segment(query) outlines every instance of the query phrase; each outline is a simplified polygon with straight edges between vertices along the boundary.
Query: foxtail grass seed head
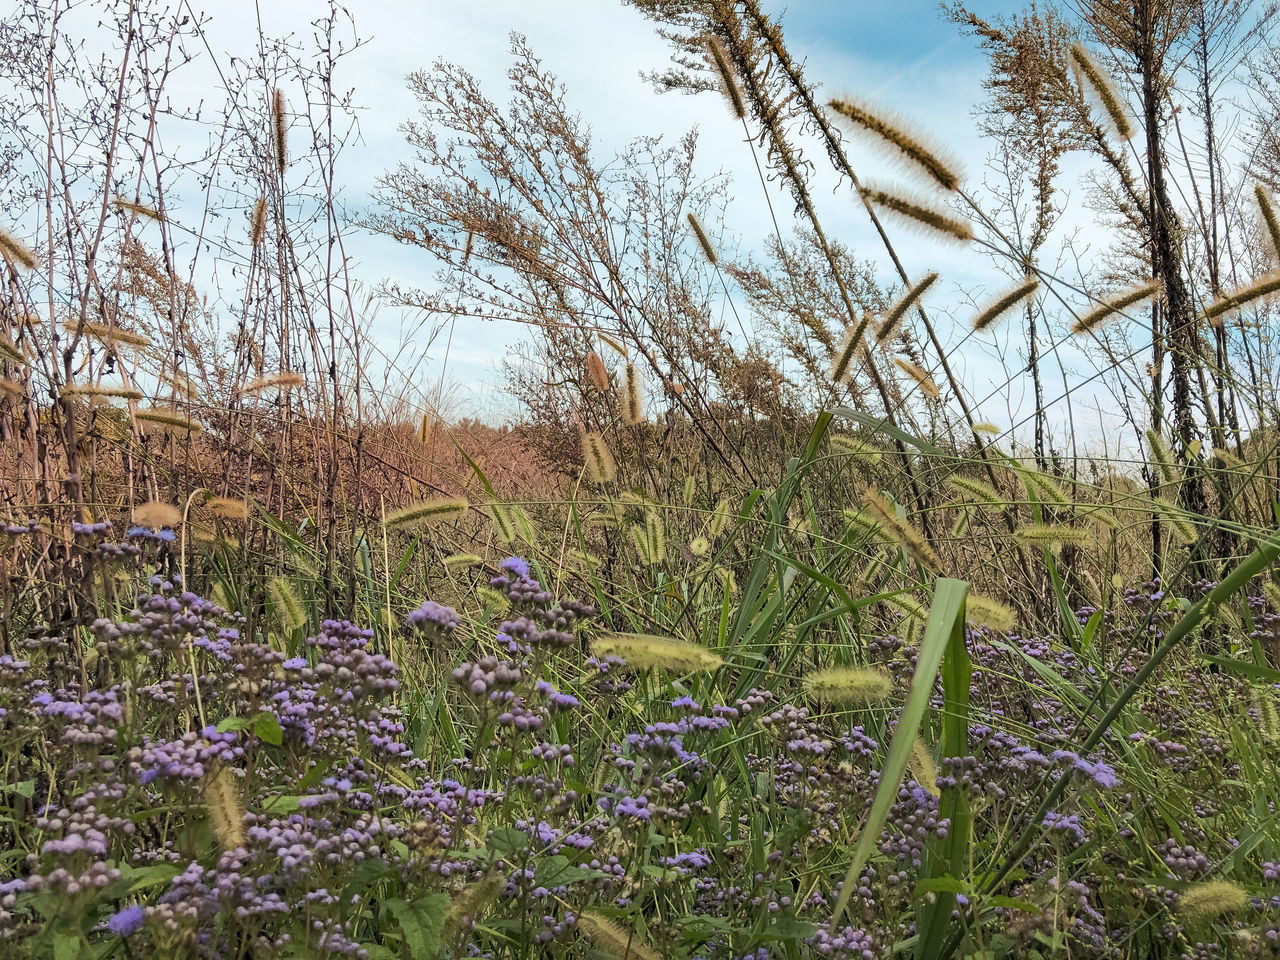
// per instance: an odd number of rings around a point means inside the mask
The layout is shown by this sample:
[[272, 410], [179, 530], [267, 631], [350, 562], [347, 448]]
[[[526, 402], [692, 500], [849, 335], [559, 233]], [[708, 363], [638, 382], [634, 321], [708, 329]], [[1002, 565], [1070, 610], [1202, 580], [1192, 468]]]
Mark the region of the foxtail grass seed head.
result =
[[219, 766], [204, 776], [202, 783], [203, 796], [214, 832], [223, 850], [233, 850], [244, 845], [245, 841], [244, 821], [245, 811], [231, 767]]
[[417, 435], [418, 442], [424, 446], [428, 444], [432, 436], [433, 430], [433, 420], [429, 414], [422, 414]]
[[283, 175], [287, 164], [286, 107], [286, 101], [283, 91], [279, 88], [274, 88], [272, 98], [272, 128], [276, 170], [279, 175]]
[[611, 960], [660, 960], [659, 954], [643, 943], [638, 935], [624, 928], [613, 920], [593, 912], [585, 911], [578, 915], [578, 929], [597, 951]]
[[1134, 130], [1127, 111], [1116, 90], [1108, 73], [1083, 45], [1075, 44], [1068, 51], [1071, 63], [1083, 87], [1097, 99], [1107, 116], [1114, 134], [1121, 140], [1128, 140], [1133, 136]]
[[908, 769], [917, 783], [933, 796], [940, 796], [940, 790], [937, 784], [937, 773], [931, 752], [926, 743], [918, 736], [913, 742], [911, 755], [908, 762]]
[[145, 347], [150, 345], [150, 339], [143, 335], [129, 331], [107, 324], [87, 322], [81, 325], [69, 320], [64, 326], [67, 331], [74, 333], [78, 328], [86, 335], [105, 343], [123, 344], [136, 347]]
[[628, 353], [625, 347], [620, 341], [605, 333], [597, 331], [597, 335], [600, 339], [601, 343], [608, 347], [624, 360], [628, 360]]
[[919, 601], [904, 593], [901, 593], [885, 597], [884, 602], [896, 610], [906, 619], [921, 622], [925, 621], [928, 616], [928, 607]]
[[872, 516], [886, 532], [888, 532], [911, 557], [933, 572], [939, 572], [942, 567], [940, 558], [923, 535], [911, 525], [898, 517], [894, 507], [875, 489], [869, 487], [864, 494], [864, 503]]
[[973, 424], [971, 429], [975, 432], [991, 435], [998, 435], [1002, 433], [1002, 428], [995, 424], [987, 422], [978, 422]]
[[875, 335], [877, 343], [883, 346], [888, 342], [897, 337], [906, 316], [913, 305], [917, 304], [928, 290], [939, 278], [938, 272], [931, 272], [906, 291], [886, 312], [883, 320]]
[[21, 382], [5, 378], [0, 378], [0, 395], [11, 397], [19, 397], [25, 394], [25, 385]]
[[251, 506], [246, 500], [224, 497], [214, 497], [205, 502], [205, 508], [209, 513], [220, 520], [244, 522], [251, 516]]
[[260, 195], [255, 202], [250, 217], [250, 229], [249, 233], [251, 246], [256, 248], [261, 245], [265, 237], [267, 213], [267, 202], [265, 196]]
[[951, 529], [951, 535], [954, 539], [958, 539], [964, 536], [969, 528], [973, 512], [972, 508], [965, 506], [961, 506]]
[[643, 387], [635, 364], [629, 362], [625, 368], [622, 402], [622, 417], [625, 424], [633, 426], [641, 424], [644, 420], [644, 402]]
[[986, 505], [1003, 505], [1003, 500], [995, 489], [984, 481], [958, 474], [954, 474], [947, 479], [949, 485], [959, 492], [967, 495], [977, 502]]
[[708, 534], [713, 539], [721, 536], [734, 512], [734, 505], [727, 497], [718, 502], [712, 513], [708, 526]]
[[1280, 291], [1280, 271], [1275, 271], [1264, 276], [1250, 285], [1238, 289], [1216, 301], [1204, 310], [1203, 317], [1219, 327], [1225, 317], [1257, 301], [1269, 301]]
[[597, 638], [592, 645], [593, 653], [599, 657], [612, 655], [621, 658], [632, 669], [663, 669], [678, 673], [712, 672], [724, 664], [720, 656], [697, 644], [650, 635], [636, 634], [612, 634]]
[[1259, 220], [1261, 224], [1264, 244], [1268, 252], [1273, 259], [1280, 259], [1280, 217], [1277, 213], [1274, 197], [1263, 184], [1256, 184], [1254, 193], [1259, 215]]
[[937, 399], [940, 395], [940, 390], [927, 371], [907, 358], [899, 356], [894, 358], [895, 364], [915, 382], [923, 394], [930, 399]]
[[886, 699], [893, 691], [893, 678], [883, 671], [872, 667], [846, 667], [815, 671], [804, 675], [802, 682], [805, 692], [815, 700], [833, 703], [869, 703]]
[[1070, 506], [1073, 502], [1056, 479], [1046, 474], [1025, 466], [1017, 471], [1030, 486], [1037, 497], [1043, 501], [1062, 506]]
[[1003, 603], [981, 595], [969, 594], [966, 600], [966, 618], [969, 623], [1003, 633], [1010, 633], [1016, 627], [1016, 616], [1014, 611]]
[[704, 536], [697, 536], [690, 541], [688, 547], [690, 553], [696, 558], [702, 558], [708, 556], [711, 550], [711, 545], [708, 539]]
[[588, 475], [596, 484], [605, 484], [613, 481], [616, 476], [616, 466], [613, 456], [602, 435], [596, 432], [587, 432], [582, 435], [582, 448]]
[[495, 531], [500, 541], [506, 545], [516, 541], [517, 535], [511, 515], [506, 506], [495, 502], [488, 505], [488, 513], [494, 525]]
[[665, 523], [660, 512], [652, 509], [645, 512], [645, 535], [647, 542], [647, 551], [652, 564], [659, 564], [665, 559], [667, 546]]
[[870, 135], [891, 150], [896, 157], [906, 161], [908, 165], [923, 172], [937, 185], [948, 191], [956, 190], [962, 178], [959, 163], [945, 151], [930, 143], [925, 135], [889, 111], [850, 97], [840, 97], [830, 100], [827, 107], [853, 132]]
[[1276, 699], [1274, 688], [1256, 685], [1251, 688], [1251, 704], [1257, 717], [1259, 730], [1264, 740], [1270, 744], [1280, 743], [1280, 712], [1277, 708]]
[[283, 393], [302, 387], [305, 381], [302, 375], [288, 370], [255, 379], [245, 386], [242, 391], [245, 395], [254, 395], [273, 390], [278, 390]]
[[181, 511], [175, 506], [164, 502], [153, 501], [139, 505], [133, 509], [133, 520], [135, 524], [155, 530], [177, 527], [181, 523], [182, 517]]
[[841, 434], [829, 434], [828, 438], [835, 455], [853, 457], [871, 464], [877, 463], [882, 459], [883, 451], [866, 438]]
[[604, 363], [598, 354], [593, 350], [586, 354], [586, 368], [589, 381], [596, 390], [603, 393], [610, 388], [610, 379]]
[[129, 387], [101, 384], [90, 384], [88, 385], [70, 385], [63, 388], [61, 392], [65, 395], [80, 396], [88, 396], [96, 398], [129, 400], [136, 401], [143, 399], [144, 395], [141, 390]]
[[138, 202], [131, 201], [118, 196], [113, 199], [112, 203], [117, 209], [148, 219], [163, 221], [164, 217], [159, 211], [148, 205]]
[[464, 887], [453, 899], [445, 914], [443, 922], [443, 938], [446, 943], [450, 943], [473, 926], [476, 921], [502, 893], [506, 883], [505, 878], [501, 872], [495, 871]]
[[1246, 889], [1235, 883], [1225, 880], [1218, 880], [1189, 885], [1182, 893], [1178, 900], [1177, 909], [1179, 913], [1196, 918], [1210, 918], [1246, 910], [1249, 905], [1249, 895]]
[[707, 48], [712, 63], [719, 77], [721, 90], [728, 102], [735, 117], [740, 120], [745, 118], [746, 114], [745, 102], [736, 76], [721, 42], [713, 35], [707, 38]]
[[848, 325], [840, 341], [833, 352], [830, 375], [833, 383], [837, 385], [844, 382], [851, 376], [855, 359], [865, 343], [865, 332], [871, 319], [870, 314], [864, 314], [858, 322]]
[[203, 427], [175, 410], [149, 409], [136, 411], [135, 418], [142, 423], [145, 431], [153, 431], [166, 432], [177, 435], [197, 436], [203, 431]]
[[1161, 285], [1155, 280], [1136, 286], [1098, 305], [1075, 322], [1071, 328], [1072, 333], [1079, 335], [1093, 331], [1105, 322], [1121, 314], [1125, 311], [1159, 294]]
[[686, 506], [692, 504], [697, 491], [697, 480], [695, 476], [691, 474], [685, 480], [682, 491], [682, 501]]
[[1179, 546], [1185, 546], [1196, 542], [1200, 537], [1194, 524], [1182, 510], [1170, 500], [1163, 497], [1156, 497], [1153, 501], [1153, 508], [1155, 513], [1168, 524]]
[[468, 501], [461, 497], [443, 497], [429, 500], [407, 506], [387, 514], [383, 524], [388, 528], [413, 528], [425, 525], [431, 525], [460, 517], [469, 507]]
[[10, 232], [0, 228], [0, 255], [12, 265], [25, 270], [34, 270], [39, 265], [39, 261], [35, 253]]
[[1088, 541], [1090, 535], [1088, 529], [1072, 527], [1064, 524], [1034, 524], [1018, 528], [1013, 535], [1019, 542], [1027, 546], [1055, 549], [1064, 545], [1082, 545]]
[[972, 322], [972, 329], [978, 333], [990, 327], [998, 320], [1035, 293], [1039, 286], [1039, 279], [1031, 278], [1001, 294], [975, 316]]
[[273, 611], [285, 633], [290, 634], [303, 628], [307, 622], [306, 610], [291, 581], [284, 577], [276, 577], [268, 583], [268, 596], [271, 602]]
[[1163, 485], [1175, 485], [1181, 480], [1181, 472], [1174, 459], [1173, 455], [1164, 438], [1159, 432], [1152, 428], [1146, 431], [1146, 436], [1150, 458]]
[[904, 224], [923, 228], [935, 236], [941, 236], [968, 244], [973, 238], [972, 228], [969, 223], [936, 206], [933, 201], [904, 195], [896, 191], [890, 191], [873, 185], [863, 185], [862, 196], [871, 204], [895, 216]]
[[705, 231], [699, 219], [692, 211], [687, 214], [687, 219], [693, 233], [703, 253], [710, 265], [714, 267], [718, 266], [718, 257], [709, 237]]
[[10, 340], [4, 335], [0, 334], [0, 359], [22, 366], [27, 365], [29, 361], [23, 352]]

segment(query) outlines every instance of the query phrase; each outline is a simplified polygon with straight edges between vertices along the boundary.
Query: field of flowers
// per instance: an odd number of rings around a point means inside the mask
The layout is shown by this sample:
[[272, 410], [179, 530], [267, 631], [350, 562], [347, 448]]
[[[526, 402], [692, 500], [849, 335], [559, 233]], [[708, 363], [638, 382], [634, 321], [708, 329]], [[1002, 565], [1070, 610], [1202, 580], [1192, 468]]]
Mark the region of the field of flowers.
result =
[[[243, 619], [184, 589], [167, 553], [173, 530], [132, 527], [120, 540], [106, 522], [76, 528], [83, 559], [147, 574], [128, 613], [31, 633], [0, 659], [0, 742], [3, 746], [5, 854], [0, 953], [15, 957], [466, 957], [870, 958], [958, 949], [963, 957], [1270, 957], [1280, 952], [1280, 867], [1274, 804], [1280, 732], [1275, 683], [1196, 660], [1196, 639], [1225, 620], [1205, 620], [1187, 648], [1163, 662], [1093, 748], [1081, 749], [1082, 735], [1175, 628], [1217, 585], [1177, 599], [1148, 582], [1126, 590], [1113, 610], [1078, 610], [1077, 629], [1054, 637], [946, 623], [939, 672], [934, 618], [914, 644], [867, 618], [850, 646], [824, 650], [825, 665], [783, 648], [758, 651], [599, 630], [595, 606], [552, 594], [522, 558], [502, 559], [485, 584], [484, 616], [470, 620], [430, 599], [401, 617], [401, 643], [432, 655], [441, 687], [408, 711], [399, 667], [357, 623], [327, 619], [313, 635], [246, 633]], [[1260, 642], [1272, 640], [1280, 613], [1259, 596], [1240, 608]], [[9, 527], [10, 551], [29, 549], [42, 535], [37, 523]], [[902, 776], [883, 781], [903, 740]]]

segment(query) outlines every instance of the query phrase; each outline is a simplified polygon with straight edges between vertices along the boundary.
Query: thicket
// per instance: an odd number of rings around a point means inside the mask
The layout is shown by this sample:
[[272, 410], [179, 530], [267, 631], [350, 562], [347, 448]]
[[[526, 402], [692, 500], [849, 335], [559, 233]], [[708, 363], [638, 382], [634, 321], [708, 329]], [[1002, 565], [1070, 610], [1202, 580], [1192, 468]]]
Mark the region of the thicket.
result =
[[[360, 93], [343, 94], [345, 58], [362, 42], [340, 6], [314, 21], [311, 47], [260, 36], [253, 56], [215, 58], [201, 17], [142, 3], [24, 3], [0, 22], [3, 110], [0, 332], [0, 745], [0, 956], [473, 956], [742, 957], [1271, 956], [1279, 952], [1280, 610], [1274, 316], [1280, 80], [1272, 9], [1223, 0], [1098, 1], [983, 20], [957, 4], [945, 12], [989, 57], [988, 98], [976, 112], [994, 159], [980, 183], [927, 135], [872, 103], [825, 93], [756, 0], [636, 3], [674, 49], [658, 89], [716, 96], [740, 122], [777, 227], [755, 256], [732, 249], [729, 183], [700, 170], [697, 136], [644, 137], [605, 157], [549, 68], [516, 36], [504, 105], [460, 65], [440, 61], [409, 79], [421, 112], [403, 128], [415, 157], [386, 172], [370, 214], [345, 219], [339, 169]], [[528, 332], [506, 370], [523, 418], [512, 430], [449, 422], [439, 394], [420, 389], [413, 351], [449, 323], [520, 323]], [[945, 275], [909, 272], [895, 242], [903, 229], [991, 254], [994, 295], [944, 314]], [[374, 230], [420, 250], [439, 270], [429, 288], [361, 287], [345, 248], [353, 230]], [[882, 248], [852, 251], [825, 228], [815, 183], [832, 173], [876, 228]], [[227, 97], [219, 113], [171, 99], [172, 79], [198, 57], [214, 61]], [[1066, 158], [1088, 167], [1095, 233], [1062, 239]], [[1092, 457], [1080, 397], [1109, 397], [1122, 452]], [[992, 342], [1008, 359], [986, 397], [964, 378], [966, 352]], [[390, 356], [377, 333], [379, 301], [426, 318]], [[917, 186], [863, 178], [868, 144]], [[1025, 388], [1033, 402], [992, 425], [981, 413]]]

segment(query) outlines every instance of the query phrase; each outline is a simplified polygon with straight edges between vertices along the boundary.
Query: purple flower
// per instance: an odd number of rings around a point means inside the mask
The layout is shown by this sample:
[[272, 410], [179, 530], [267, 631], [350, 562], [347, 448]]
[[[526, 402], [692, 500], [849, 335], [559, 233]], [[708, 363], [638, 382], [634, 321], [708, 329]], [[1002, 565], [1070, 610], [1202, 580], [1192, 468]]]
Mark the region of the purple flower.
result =
[[453, 609], [430, 600], [426, 600], [419, 608], [408, 615], [408, 622], [410, 626], [425, 630], [432, 629], [437, 629], [445, 632], [454, 630], [461, 622], [461, 618]]
[[529, 564], [524, 559], [517, 557], [508, 557], [501, 561], [499, 568], [518, 577], [528, 576], [530, 569]]
[[145, 918], [143, 908], [136, 904], [125, 907], [111, 916], [107, 922], [108, 930], [122, 937], [128, 937], [137, 932], [143, 925]]

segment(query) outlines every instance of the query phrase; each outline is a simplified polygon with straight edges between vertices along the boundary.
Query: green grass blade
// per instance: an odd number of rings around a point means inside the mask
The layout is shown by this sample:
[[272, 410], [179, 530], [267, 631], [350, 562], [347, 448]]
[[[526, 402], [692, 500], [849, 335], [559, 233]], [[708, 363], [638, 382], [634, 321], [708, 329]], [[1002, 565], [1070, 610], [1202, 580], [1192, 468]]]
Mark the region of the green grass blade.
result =
[[852, 895], [858, 878], [880, 836], [906, 770], [914, 742], [928, 707], [936, 676], [957, 625], [963, 631], [963, 611], [968, 583], [943, 577], [937, 581], [933, 601], [918, 656], [910, 692], [901, 714], [881, 772], [881, 779], [865, 823], [859, 835], [840, 895], [832, 914], [831, 927], [836, 930]]

